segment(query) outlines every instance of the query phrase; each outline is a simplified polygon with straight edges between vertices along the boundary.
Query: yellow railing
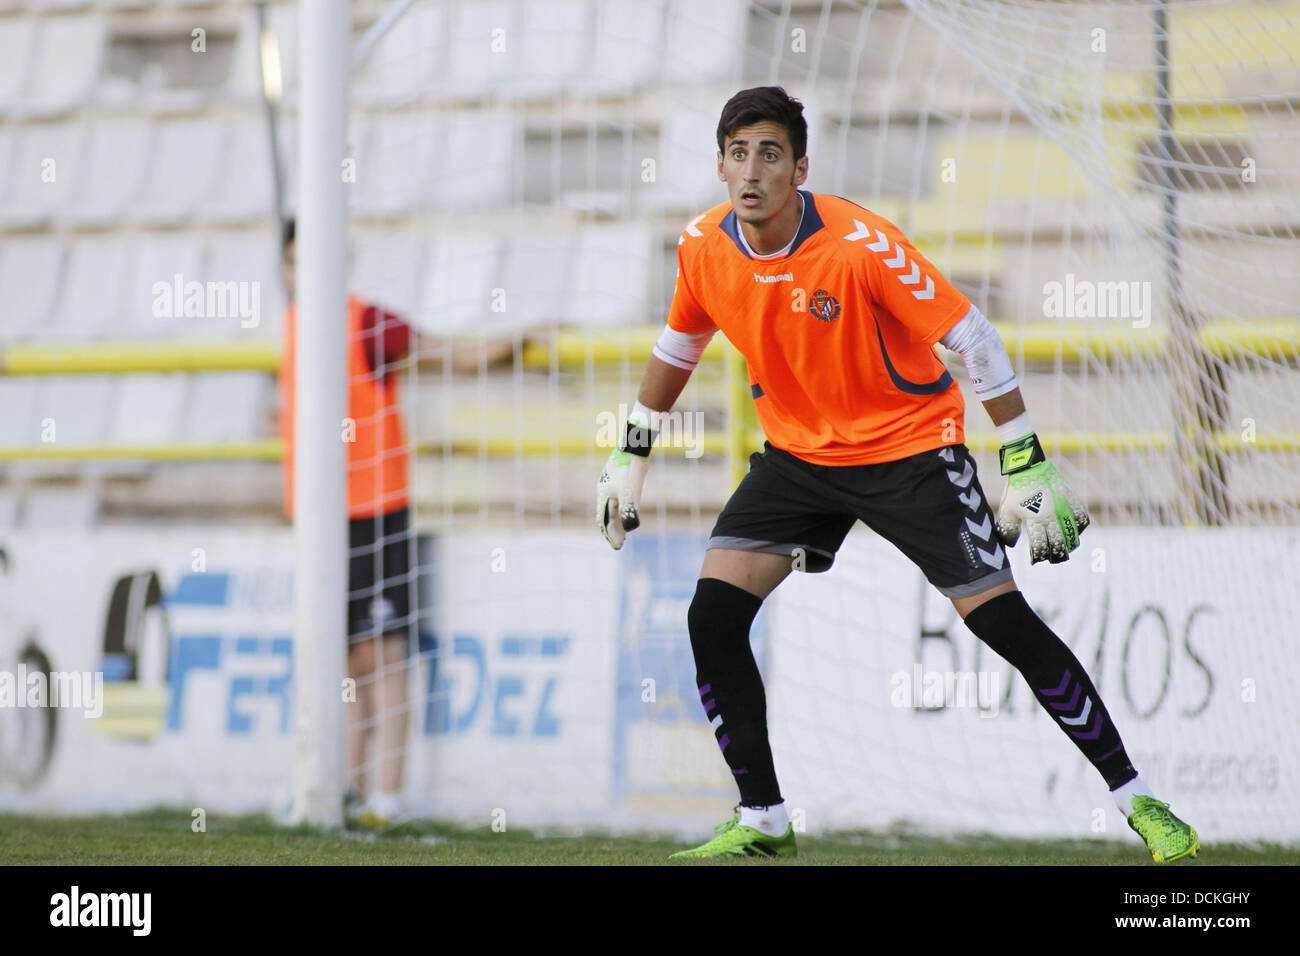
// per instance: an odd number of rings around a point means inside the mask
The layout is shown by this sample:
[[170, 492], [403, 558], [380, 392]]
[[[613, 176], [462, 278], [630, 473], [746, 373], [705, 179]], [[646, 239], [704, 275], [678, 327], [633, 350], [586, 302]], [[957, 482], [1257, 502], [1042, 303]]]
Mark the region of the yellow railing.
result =
[[[0, 374], [19, 375], [107, 374], [247, 370], [275, 373], [281, 354], [275, 342], [250, 343], [116, 343], [11, 345], [0, 351]], [[1168, 348], [1168, 332], [1159, 328], [1136, 329], [1126, 325], [1074, 329], [1054, 322], [1017, 327], [995, 322], [1011, 354], [1030, 362], [1159, 358]], [[70, 446], [58, 444], [0, 448], [0, 461], [119, 459], [158, 461], [227, 460], [278, 460], [281, 454], [278, 438], [217, 444], [174, 444], [139, 446]], [[645, 363], [659, 331], [654, 327], [613, 332], [559, 331], [547, 342], [527, 342], [522, 355], [523, 366], [532, 370]], [[749, 453], [761, 446], [762, 436], [755, 414], [744, 359], [719, 335], [704, 352], [703, 363], [720, 363], [725, 381], [729, 429], [700, 436], [705, 453], [726, 456], [736, 481], [747, 471]], [[1300, 321], [1262, 320], [1253, 322], [1211, 322], [1201, 328], [1198, 338], [1208, 354], [1227, 360], [1249, 357], [1278, 362], [1300, 361]], [[508, 433], [509, 422], [480, 434], [454, 436], [447, 442], [420, 444], [416, 452], [441, 452], [447, 444], [453, 453], [499, 457], [582, 456], [596, 451], [589, 428], [537, 437]], [[1173, 432], [1059, 432], [1039, 434], [1045, 449], [1052, 453], [1165, 451], [1174, 448]], [[1300, 432], [1260, 433], [1250, 442], [1237, 433], [1225, 431], [1209, 437], [1223, 452], [1300, 450]], [[997, 450], [995, 435], [967, 435], [967, 445], [975, 451]]]
[[17, 375], [59, 375], [218, 371], [241, 370], [277, 372], [280, 362], [280, 349], [272, 343], [94, 343], [70, 345], [36, 344], [6, 346], [0, 353], [0, 374]]
[[[275, 343], [120, 343], [16, 344], [0, 349], [0, 375], [50, 375], [234, 370], [278, 371], [281, 351]], [[1161, 328], [1135, 328], [1125, 324], [1071, 328], [1069, 323], [1039, 322], [1022, 326], [994, 322], [1011, 356], [1034, 362], [1160, 357], [1168, 350], [1169, 332]], [[521, 357], [526, 368], [537, 369], [605, 366], [626, 360], [637, 364], [647, 362], [659, 328], [637, 328], [608, 333], [561, 330], [548, 342], [528, 342]], [[1209, 355], [1228, 360], [1252, 357], [1273, 361], [1300, 361], [1300, 322], [1292, 320], [1230, 321], [1209, 322], [1200, 327], [1199, 338]], [[715, 337], [701, 359], [706, 362], [722, 360], [727, 346], [722, 337]]]
[[[276, 437], [256, 441], [215, 444], [105, 445], [72, 446], [60, 444], [0, 448], [0, 461], [43, 460], [97, 460], [106, 459], [160, 461], [227, 460], [279, 460], [282, 446]], [[529, 457], [579, 457], [598, 451], [588, 432], [575, 430], [571, 435], [533, 438], [509, 436], [455, 437], [445, 442], [421, 442], [415, 450], [421, 454], [442, 453], [447, 446], [455, 454], [507, 457], [519, 454]], [[1173, 432], [1042, 432], [1039, 436], [1045, 451], [1054, 454], [1076, 454], [1086, 452], [1131, 453], [1172, 450], [1174, 446]], [[761, 435], [755, 443], [752, 430], [741, 430], [739, 440], [733, 432], [709, 432], [701, 436], [698, 447], [708, 454], [728, 456], [732, 470], [743, 476], [749, 453], [761, 445]], [[1253, 441], [1243, 439], [1238, 432], [1219, 432], [1212, 441], [1226, 453], [1300, 451], [1300, 432], [1259, 433]], [[973, 451], [995, 452], [1000, 444], [995, 434], [967, 434], [966, 445]]]

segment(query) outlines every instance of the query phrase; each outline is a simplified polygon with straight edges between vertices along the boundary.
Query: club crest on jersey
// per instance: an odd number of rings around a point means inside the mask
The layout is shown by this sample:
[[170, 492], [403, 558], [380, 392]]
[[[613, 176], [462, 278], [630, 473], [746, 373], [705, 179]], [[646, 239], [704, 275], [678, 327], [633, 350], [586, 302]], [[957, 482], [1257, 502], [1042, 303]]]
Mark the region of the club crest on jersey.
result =
[[811, 313], [819, 319], [829, 322], [835, 319], [840, 313], [841, 307], [839, 301], [825, 290], [817, 289], [810, 298], [809, 309]]

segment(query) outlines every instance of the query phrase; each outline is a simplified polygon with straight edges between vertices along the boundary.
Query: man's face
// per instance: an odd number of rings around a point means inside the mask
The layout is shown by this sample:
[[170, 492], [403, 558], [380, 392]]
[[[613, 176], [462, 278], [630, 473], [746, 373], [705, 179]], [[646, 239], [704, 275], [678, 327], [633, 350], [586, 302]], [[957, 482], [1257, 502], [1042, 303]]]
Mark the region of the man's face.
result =
[[293, 301], [295, 297], [295, 265], [296, 259], [295, 254], [296, 244], [292, 242], [282, 249], [282, 275], [284, 284], [289, 300]]
[[725, 149], [718, 157], [718, 178], [727, 184], [732, 204], [739, 220], [755, 226], [774, 218], [794, 199], [798, 188], [806, 180], [808, 164], [806, 155], [796, 162], [785, 127], [767, 121], [737, 129], [725, 140]]

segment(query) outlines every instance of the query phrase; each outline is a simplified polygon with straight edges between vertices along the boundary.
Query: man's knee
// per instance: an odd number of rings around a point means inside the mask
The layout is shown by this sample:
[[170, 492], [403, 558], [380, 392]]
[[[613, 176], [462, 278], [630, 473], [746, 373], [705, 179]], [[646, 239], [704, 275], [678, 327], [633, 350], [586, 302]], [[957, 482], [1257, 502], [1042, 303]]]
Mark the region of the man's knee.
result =
[[1015, 580], [1009, 579], [981, 592], [967, 597], [955, 598], [951, 599], [955, 609], [964, 620], [977, 608], [1002, 595], [1018, 590]]
[[349, 644], [347, 658], [349, 676], [356, 678], [367, 677], [375, 672], [375, 638], [366, 637]]
[[984, 643], [1023, 673], [1029, 670], [1036, 670], [1040, 664], [1054, 662], [1061, 647], [1069, 654], [1068, 647], [1033, 610], [1020, 591], [1013, 589], [989, 598], [965, 616], [965, 625]]
[[732, 584], [763, 600], [789, 575], [794, 565], [792, 558], [788, 555], [724, 548], [709, 548], [706, 552], [700, 574], [700, 579], [715, 579]]
[[387, 668], [404, 662], [407, 656], [408, 642], [407, 636], [402, 632], [390, 632], [384, 635], [383, 644], [383, 660]]
[[740, 587], [718, 579], [705, 577], [698, 580], [696, 590], [688, 611], [688, 627], [692, 646], [698, 664], [729, 656], [737, 646], [748, 644], [750, 627], [762, 603], [761, 599]]

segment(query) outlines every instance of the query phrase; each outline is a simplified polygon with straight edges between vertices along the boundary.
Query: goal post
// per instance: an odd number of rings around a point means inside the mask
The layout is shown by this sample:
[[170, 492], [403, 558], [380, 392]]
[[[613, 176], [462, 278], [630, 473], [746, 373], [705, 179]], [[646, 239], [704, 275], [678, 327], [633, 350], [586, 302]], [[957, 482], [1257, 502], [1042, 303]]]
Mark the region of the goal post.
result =
[[293, 817], [295, 821], [328, 826], [341, 825], [346, 780], [343, 687], [345, 669], [348, 543], [345, 450], [339, 434], [346, 415], [346, 196], [339, 168], [346, 151], [348, 69], [351, 35], [349, 0], [321, 0], [300, 18], [299, 150], [296, 255], [296, 334], [294, 511], [295, 567], [295, 725]]

